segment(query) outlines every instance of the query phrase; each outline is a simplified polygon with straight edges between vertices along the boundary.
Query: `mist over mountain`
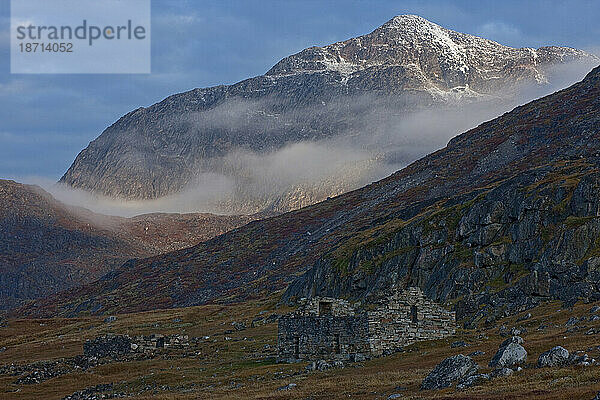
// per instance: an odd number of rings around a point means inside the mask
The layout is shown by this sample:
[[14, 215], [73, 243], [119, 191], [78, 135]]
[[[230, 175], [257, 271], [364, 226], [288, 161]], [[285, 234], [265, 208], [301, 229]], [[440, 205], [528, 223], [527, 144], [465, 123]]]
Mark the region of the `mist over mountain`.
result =
[[69, 206], [59, 201], [38, 186], [22, 184], [7, 180], [0, 180], [0, 310], [14, 307], [28, 300], [39, 298], [95, 280], [121, 265], [129, 259], [147, 257], [191, 246], [246, 223], [256, 218], [248, 216], [218, 216], [207, 214], [147, 214], [129, 218], [101, 215], [82, 208]]
[[[600, 67], [598, 2], [466, 2], [426, 1], [329, 2], [236, 0], [224, 2], [152, 1], [152, 74], [4, 74], [0, 89], [4, 125], [0, 130], [0, 168], [9, 179], [0, 179], [0, 399], [301, 399], [600, 399]], [[93, 21], [67, 5], [52, 4], [60, 21]], [[401, 15], [366, 33], [398, 11], [424, 14], [477, 36], [452, 31], [415, 15]], [[204, 84], [233, 83], [181, 92], [200, 80]], [[93, 136], [58, 183], [57, 176]], [[117, 1], [100, 2], [107, 12], [114, 11]], [[24, 13], [18, 23], [40, 25]], [[116, 116], [133, 109], [99, 134]], [[282, 59], [309, 43], [320, 43]], [[16, 16], [2, 20], [8, 28]]]
[[392, 19], [369, 34], [323, 47], [312, 47], [283, 59], [265, 74], [233, 85], [199, 89], [171, 96], [153, 106], [132, 111], [118, 120], [82, 151], [60, 181], [66, 187], [90, 192], [106, 203], [116, 199], [130, 208], [148, 211], [196, 211], [226, 213], [282, 212], [303, 207], [359, 187], [388, 175], [431, 151], [443, 147], [451, 137], [527, 101], [565, 86], [582, 77], [598, 59], [582, 51], [564, 47], [510, 48], [489, 40], [448, 30], [417, 16], [403, 15]]
[[452, 139], [447, 146], [370, 185], [305, 208], [254, 222], [198, 245], [148, 259], [132, 261], [88, 285], [41, 300], [18, 312], [30, 315], [74, 315], [84, 310], [100, 313], [127, 312], [260, 298], [286, 288], [283, 300], [292, 302], [299, 297], [321, 295], [363, 300], [394, 285], [421, 287], [429, 297], [443, 303], [452, 301], [458, 317], [472, 323], [491, 320], [536, 306], [546, 300], [559, 299], [571, 304], [579, 299], [594, 301], [600, 299], [599, 249], [600, 181], [600, 66], [575, 85], [527, 104]]

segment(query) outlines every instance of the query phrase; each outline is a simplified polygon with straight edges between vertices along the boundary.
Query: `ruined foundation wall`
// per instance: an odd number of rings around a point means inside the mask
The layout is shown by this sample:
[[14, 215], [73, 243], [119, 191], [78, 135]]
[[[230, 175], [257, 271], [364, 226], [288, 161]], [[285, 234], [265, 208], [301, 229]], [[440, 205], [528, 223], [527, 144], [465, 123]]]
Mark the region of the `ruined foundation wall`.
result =
[[326, 359], [333, 360], [344, 360], [351, 359], [358, 354], [368, 357], [391, 353], [404, 346], [423, 340], [439, 339], [455, 333], [455, 313], [447, 310], [425, 297], [419, 288], [409, 288], [401, 292], [396, 290], [381, 297], [372, 310], [359, 313], [355, 312], [348, 302], [340, 299], [322, 298], [305, 299], [297, 312], [280, 317], [278, 336], [279, 359], [283, 361], [312, 360]]
[[370, 351], [370, 346], [368, 338], [368, 322], [365, 314], [364, 316], [330, 317], [304, 316], [300, 317], [284, 316], [279, 319], [278, 345], [279, 349], [279, 359], [284, 361], [332, 359], [347, 360], [356, 354], [369, 355]]
[[189, 346], [188, 335], [168, 335], [154, 334], [147, 336], [139, 336], [131, 337], [127, 335], [110, 335], [100, 336], [92, 340], [88, 340], [84, 343], [83, 348], [84, 355], [88, 356], [92, 356], [100, 358], [105, 357], [115, 357], [130, 353], [142, 353], [168, 349], [183, 349]]

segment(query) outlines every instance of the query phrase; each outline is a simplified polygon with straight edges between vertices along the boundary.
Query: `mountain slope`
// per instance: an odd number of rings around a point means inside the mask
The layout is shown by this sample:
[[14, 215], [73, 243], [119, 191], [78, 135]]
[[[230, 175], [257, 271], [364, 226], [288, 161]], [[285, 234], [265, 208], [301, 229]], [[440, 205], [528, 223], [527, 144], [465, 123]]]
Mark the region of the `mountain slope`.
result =
[[[216, 301], [236, 301], [259, 296], [284, 288], [295, 279], [284, 298], [322, 293], [365, 298], [375, 291], [395, 282], [421, 286], [429, 297], [439, 301], [464, 300], [459, 307], [463, 315], [485, 297], [486, 285], [496, 282], [495, 300], [524, 295], [523, 304], [502, 308], [502, 312], [532, 304], [541, 296], [573, 299], [579, 292], [559, 290], [569, 279], [585, 289], [587, 298], [598, 296], [594, 268], [600, 204], [597, 187], [600, 150], [600, 70], [598, 66], [582, 81], [564, 90], [525, 105], [454, 138], [447, 147], [417, 161], [387, 178], [360, 189], [303, 209], [252, 223], [194, 247], [143, 260], [130, 262], [91, 285], [38, 302], [22, 312], [32, 315], [69, 315], [84, 311], [103, 312], [144, 310], [192, 305]], [[559, 254], [563, 256], [551, 263], [548, 258]], [[548, 242], [556, 249], [546, 253]], [[523, 210], [533, 210], [538, 213], [528, 214]]]
[[67, 206], [61, 203], [37, 186], [23, 185], [12, 181], [0, 180], [0, 309], [12, 307], [25, 300], [47, 296], [52, 293], [92, 281], [121, 265], [128, 259], [145, 257], [190, 246], [248, 222], [251, 217], [222, 217], [205, 214], [151, 214], [128, 218], [112, 217], [96, 214], [84, 209]]
[[[515, 49], [481, 38], [448, 30], [417, 16], [397, 16], [369, 34], [323, 47], [312, 47], [281, 60], [265, 74], [233, 85], [199, 89], [171, 96], [153, 106], [132, 111], [117, 121], [80, 153], [60, 181], [74, 187], [127, 199], [151, 199], [178, 192], [189, 186], [201, 185], [205, 174], [217, 174], [234, 183], [233, 204], [221, 205], [227, 210], [253, 212], [266, 209], [285, 211], [307, 205], [351, 189], [385, 175], [373, 171], [383, 155], [393, 160], [406, 149], [390, 148], [390, 141], [396, 141], [398, 117], [412, 110], [477, 101], [499, 101], [513, 98], [521, 89], [547, 84], [553, 67], [575, 61], [596, 61], [595, 57], [578, 50], [559, 47], [525, 48]], [[298, 142], [316, 143], [342, 137], [354, 143], [363, 141], [361, 149], [369, 148], [370, 154], [360, 156], [365, 165], [346, 163], [334, 164], [325, 176], [310, 174], [289, 182], [260, 182], [265, 177], [252, 175], [255, 164], [242, 164], [237, 153], [268, 154]], [[386, 139], [375, 139], [374, 132], [385, 129]], [[273, 192], [261, 193], [267, 187], [283, 185]], [[333, 143], [333, 148], [339, 150], [340, 143]]]

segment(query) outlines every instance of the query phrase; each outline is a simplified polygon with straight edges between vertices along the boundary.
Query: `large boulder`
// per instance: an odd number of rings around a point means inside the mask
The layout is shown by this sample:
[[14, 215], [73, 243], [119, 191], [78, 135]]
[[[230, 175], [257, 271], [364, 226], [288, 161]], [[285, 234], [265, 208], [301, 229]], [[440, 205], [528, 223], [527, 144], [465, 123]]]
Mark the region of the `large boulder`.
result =
[[523, 339], [518, 336], [514, 336], [507, 339], [500, 345], [499, 349], [488, 365], [493, 368], [513, 368], [524, 364], [527, 359], [527, 353], [521, 344], [523, 343]]
[[421, 390], [442, 389], [450, 386], [455, 382], [462, 381], [471, 376], [476, 374], [479, 366], [470, 357], [460, 354], [453, 356], [445, 359], [432, 370], [423, 381], [421, 385]]
[[569, 352], [564, 347], [560, 346], [556, 346], [551, 349], [541, 354], [538, 359], [537, 363], [538, 367], [554, 367], [567, 365], [569, 362]]

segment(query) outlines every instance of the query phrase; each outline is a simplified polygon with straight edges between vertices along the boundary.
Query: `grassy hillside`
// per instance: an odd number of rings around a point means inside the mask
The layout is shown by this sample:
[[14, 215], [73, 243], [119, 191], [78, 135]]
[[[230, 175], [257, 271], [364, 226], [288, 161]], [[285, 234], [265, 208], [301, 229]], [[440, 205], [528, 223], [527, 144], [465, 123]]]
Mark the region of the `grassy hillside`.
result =
[[[518, 322], [520, 315], [500, 320], [497, 325], [482, 330], [459, 330], [456, 336], [442, 340], [417, 343], [397, 354], [322, 372], [305, 372], [306, 363], [290, 364], [275, 364], [275, 353], [277, 322], [268, 319], [271, 314], [288, 312], [287, 308], [276, 308], [276, 296], [267, 300], [227, 306], [215, 305], [118, 315], [116, 322], [108, 323], [97, 317], [66, 319], [11, 319], [0, 330], [0, 348], [5, 347], [0, 364], [25, 364], [81, 354], [83, 341], [108, 333], [136, 335], [155, 333], [210, 337], [184, 351], [173, 350], [156, 358], [106, 363], [83, 372], [74, 371], [36, 384], [14, 384], [21, 375], [9, 376], [0, 374], [0, 399], [58, 399], [80, 390], [102, 384], [113, 384], [106, 393], [125, 393], [133, 399], [316, 399], [386, 399], [389, 395], [398, 393], [407, 399], [591, 399], [600, 389], [600, 367], [535, 368], [538, 355], [554, 346], [561, 345], [571, 351], [581, 350], [600, 360], [600, 349], [595, 332], [600, 332], [600, 321], [583, 321], [571, 327], [564, 325], [570, 317], [589, 317], [592, 304], [577, 304], [571, 309], [565, 309], [555, 301], [531, 310], [532, 318]], [[502, 324], [509, 330], [513, 327], [525, 328], [524, 345], [529, 354], [526, 368], [509, 377], [502, 378], [462, 391], [451, 388], [440, 391], [419, 391], [420, 383], [432, 368], [443, 359], [454, 354], [468, 354], [478, 350], [486, 353], [473, 357], [483, 372], [489, 371], [487, 364], [504, 338], [499, 335], [499, 328]], [[450, 343], [463, 339], [469, 347], [451, 348]], [[246, 324], [247, 328], [239, 331], [233, 328], [233, 322]], [[290, 390], [277, 390], [291, 383], [298, 385]]]
[[[419, 215], [434, 205], [464, 200], [468, 201], [467, 195], [494, 187], [521, 174], [535, 175], [538, 168], [552, 169], [557, 164], [582, 159], [596, 166], [600, 152], [598, 136], [600, 129], [600, 68], [596, 68], [582, 81], [566, 89], [527, 104], [454, 138], [446, 147], [417, 161], [387, 178], [360, 189], [303, 209], [253, 223], [194, 247], [126, 264], [115, 272], [91, 284], [37, 303], [21, 311], [33, 316], [72, 316], [82, 313], [131, 312], [161, 308], [190, 306], [215, 302], [225, 303], [260, 298], [282, 289], [308, 270], [325, 266], [333, 259], [343, 268], [346, 257], [354, 251], [351, 243], [359, 244], [372, 233], [380, 236]], [[434, 264], [428, 263], [426, 269], [415, 269], [413, 276], [430, 297], [445, 301], [448, 296], [433, 289], [435, 280], [452, 280], [452, 275], [428, 275], [428, 269]], [[472, 286], [458, 296], [479, 288]], [[302, 290], [312, 287], [309, 282]]]

